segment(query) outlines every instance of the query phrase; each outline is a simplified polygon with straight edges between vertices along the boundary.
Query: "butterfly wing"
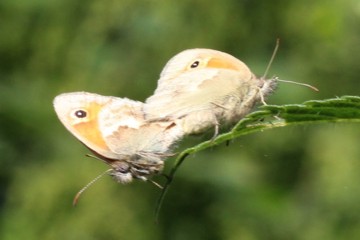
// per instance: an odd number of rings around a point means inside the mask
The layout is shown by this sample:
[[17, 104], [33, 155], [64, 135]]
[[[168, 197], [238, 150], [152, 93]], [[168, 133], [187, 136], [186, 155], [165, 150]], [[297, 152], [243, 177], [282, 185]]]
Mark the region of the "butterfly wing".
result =
[[234, 71], [213, 69], [201, 69], [198, 71], [188, 72], [181, 75], [172, 81], [173, 86], [158, 88], [152, 97], [147, 98], [144, 108], [148, 118], [163, 118], [170, 117], [177, 118], [187, 114], [193, 112], [211, 109], [216, 105], [221, 105], [225, 98], [238, 94], [239, 90], [243, 92], [246, 91], [249, 86], [248, 79], [242, 79], [243, 76]]
[[145, 123], [144, 116], [142, 111], [143, 105], [141, 102], [137, 102], [126, 99], [122, 99], [119, 101], [114, 101], [101, 111], [99, 117], [100, 121], [99, 122], [101, 131], [109, 149], [118, 156], [117, 159], [123, 159], [129, 162], [134, 162], [148, 164], [152, 162], [158, 162], [167, 156], [175, 142], [182, 137], [180, 129], [175, 127], [171, 122], [159, 122]]
[[109, 149], [105, 140], [102, 135], [99, 124], [98, 118], [100, 111], [117, 98], [103, 96], [85, 92], [75, 92], [71, 93], [67, 93], [59, 95], [53, 101], [55, 111], [58, 117], [67, 130], [91, 150], [102, 156], [109, 158], [116, 157]]

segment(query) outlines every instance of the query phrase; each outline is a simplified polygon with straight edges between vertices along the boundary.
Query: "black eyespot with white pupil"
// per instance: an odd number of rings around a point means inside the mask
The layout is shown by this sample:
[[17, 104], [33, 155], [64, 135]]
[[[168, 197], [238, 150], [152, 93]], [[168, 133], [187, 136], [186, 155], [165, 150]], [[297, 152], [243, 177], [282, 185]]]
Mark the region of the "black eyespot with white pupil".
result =
[[83, 110], [77, 110], [74, 112], [74, 116], [78, 118], [83, 118], [87, 117], [87, 112]]
[[190, 66], [190, 68], [195, 68], [199, 66], [200, 62], [198, 61], [194, 61]]

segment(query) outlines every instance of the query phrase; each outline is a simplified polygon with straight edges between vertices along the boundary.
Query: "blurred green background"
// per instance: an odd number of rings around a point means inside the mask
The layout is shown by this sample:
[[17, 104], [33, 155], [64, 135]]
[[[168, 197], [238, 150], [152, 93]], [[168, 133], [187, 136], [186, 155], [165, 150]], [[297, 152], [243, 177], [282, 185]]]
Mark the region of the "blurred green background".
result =
[[[53, 98], [62, 92], [84, 91], [143, 100], [153, 93], [161, 69], [170, 57], [185, 49], [197, 47], [211, 48], [227, 52], [241, 59], [258, 75], [262, 75], [273, 50], [276, 38], [281, 38], [281, 47], [269, 74], [285, 79], [309, 83], [321, 89], [319, 94], [303, 87], [283, 83], [267, 103], [274, 104], [301, 103], [305, 100], [330, 98], [345, 95], [359, 95], [360, 63], [360, 2], [356, 0], [310, 1], [225, 0], [217, 1], [193, 0], [176, 1], [126, 0], [116, 1], [82, 0], [1, 0], [0, 8], [0, 240], [23, 239], [275, 239], [360, 239], [360, 128], [358, 124], [329, 124], [282, 128], [250, 135], [235, 140], [228, 147], [224, 145], [190, 156], [179, 170], [163, 206], [158, 224], [153, 223], [155, 204], [160, 191], [150, 184], [138, 181], [130, 185], [119, 185], [109, 177], [104, 177], [84, 193], [76, 209], [71, 206], [73, 195], [84, 185], [107, 168], [102, 162], [84, 157], [89, 151], [65, 130], [56, 117], [52, 105]], [[191, 138], [181, 143], [180, 148], [200, 142], [202, 138]]]

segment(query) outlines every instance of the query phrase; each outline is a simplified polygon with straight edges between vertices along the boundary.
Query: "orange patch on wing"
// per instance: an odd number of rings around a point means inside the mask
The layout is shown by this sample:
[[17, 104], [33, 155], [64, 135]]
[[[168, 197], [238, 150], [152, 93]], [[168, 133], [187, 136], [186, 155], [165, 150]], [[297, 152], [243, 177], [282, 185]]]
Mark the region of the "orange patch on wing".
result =
[[233, 62], [226, 59], [220, 58], [219, 58], [213, 57], [215, 58], [211, 58], [207, 63], [207, 67], [213, 68], [228, 69], [240, 71], [243, 67]]
[[[98, 114], [102, 107], [101, 105], [95, 103], [91, 103], [88, 107], [87, 109], [88, 113], [88, 119], [86, 122], [82, 122], [74, 125], [73, 127], [78, 133], [81, 136], [85, 139], [91, 144], [95, 146], [104, 150], [109, 150], [106, 143], [103, 138], [102, 134], [101, 134], [98, 122]], [[87, 142], [86, 142], [81, 141], [86, 145], [87, 145], [91, 148]]]

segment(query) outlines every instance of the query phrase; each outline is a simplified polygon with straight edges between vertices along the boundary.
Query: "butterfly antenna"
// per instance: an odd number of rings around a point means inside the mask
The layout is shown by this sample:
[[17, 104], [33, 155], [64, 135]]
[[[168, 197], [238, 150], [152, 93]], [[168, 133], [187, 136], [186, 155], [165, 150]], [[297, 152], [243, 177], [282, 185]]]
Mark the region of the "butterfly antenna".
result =
[[[264, 75], [263, 74], [262, 79], [265, 79], [274, 60], [278, 50], [280, 44], [280, 40], [281, 39], [277, 38], [275, 47], [269, 62], [266, 68]], [[303, 83], [292, 81], [287, 80], [283, 80], [276, 78], [277, 81], [281, 82], [290, 83], [307, 87], [313, 90], [318, 92], [319, 90], [315, 87], [311, 85]]]
[[273, 62], [277, 53], [280, 43], [280, 39], [278, 38], [277, 38], [275, 47], [269, 62], [267, 66], [263, 76], [262, 75], [262, 79], [265, 79]]
[[318, 92], [319, 90], [319, 89], [309, 84], [298, 82], [286, 80], [278, 79], [276, 79], [277, 81], [282, 82], [294, 84], [304, 86], [309, 88], [313, 90]]
[[88, 188], [98, 180], [102, 177], [109, 172], [113, 170], [114, 169], [108, 169], [102, 173], [95, 178], [83, 187], [75, 196], [73, 200], [73, 206], [76, 206], [79, 200], [81, 194]]

